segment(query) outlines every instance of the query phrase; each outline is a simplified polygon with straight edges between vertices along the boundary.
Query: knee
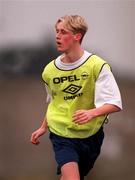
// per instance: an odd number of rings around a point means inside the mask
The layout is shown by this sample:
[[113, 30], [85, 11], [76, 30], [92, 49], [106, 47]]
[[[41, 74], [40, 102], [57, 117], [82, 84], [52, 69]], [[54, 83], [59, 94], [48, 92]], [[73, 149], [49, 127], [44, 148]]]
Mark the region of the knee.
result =
[[80, 178], [78, 177], [66, 177], [62, 176], [60, 180], [80, 180]]
[[59, 179], [62, 180], [80, 180], [80, 176], [77, 174], [73, 174], [69, 173], [69, 175], [67, 172], [66, 174], [62, 174], [61, 178]]
[[68, 162], [70, 163], [66, 163], [66, 164], [62, 166], [61, 170], [62, 176], [61, 180], [80, 180], [80, 177], [78, 165], [76, 162]]

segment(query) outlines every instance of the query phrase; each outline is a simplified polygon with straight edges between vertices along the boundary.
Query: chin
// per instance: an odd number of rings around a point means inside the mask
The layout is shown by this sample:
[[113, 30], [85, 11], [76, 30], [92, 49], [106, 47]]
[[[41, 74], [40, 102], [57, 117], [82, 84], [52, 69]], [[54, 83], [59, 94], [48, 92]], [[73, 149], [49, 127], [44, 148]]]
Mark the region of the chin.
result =
[[57, 51], [62, 53], [65, 52], [65, 49], [64, 49], [57, 47]]

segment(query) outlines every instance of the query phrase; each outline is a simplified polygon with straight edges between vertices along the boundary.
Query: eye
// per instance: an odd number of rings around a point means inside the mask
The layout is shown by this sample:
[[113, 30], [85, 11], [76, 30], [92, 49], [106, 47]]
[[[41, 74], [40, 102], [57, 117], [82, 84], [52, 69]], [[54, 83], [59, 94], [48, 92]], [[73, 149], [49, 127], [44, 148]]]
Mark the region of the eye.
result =
[[63, 30], [61, 30], [62, 35], [63, 34], [67, 34], [67, 31]]
[[56, 33], [58, 33], [60, 31], [56, 29]]

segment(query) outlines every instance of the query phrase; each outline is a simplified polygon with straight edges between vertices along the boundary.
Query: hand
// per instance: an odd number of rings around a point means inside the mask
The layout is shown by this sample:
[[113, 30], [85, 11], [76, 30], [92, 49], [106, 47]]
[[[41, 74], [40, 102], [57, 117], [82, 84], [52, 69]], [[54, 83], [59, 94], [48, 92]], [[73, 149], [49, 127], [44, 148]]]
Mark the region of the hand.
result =
[[76, 123], [82, 125], [80, 124], [84, 124], [87, 123], [95, 117], [95, 109], [91, 109], [93, 110], [80, 110], [76, 111], [73, 115], [73, 121]]
[[44, 128], [40, 128], [38, 129], [32, 133], [30, 141], [32, 141], [30, 142], [36, 145], [38, 145], [40, 143], [39, 138], [41, 136], [46, 132], [46, 129]]

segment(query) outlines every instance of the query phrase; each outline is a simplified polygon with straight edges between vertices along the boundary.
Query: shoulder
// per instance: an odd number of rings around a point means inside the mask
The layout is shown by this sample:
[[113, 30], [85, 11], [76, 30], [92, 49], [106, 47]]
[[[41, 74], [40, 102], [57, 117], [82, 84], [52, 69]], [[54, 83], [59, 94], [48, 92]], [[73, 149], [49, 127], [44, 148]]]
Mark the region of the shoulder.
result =
[[48, 73], [51, 73], [54, 65], [54, 60], [51, 60], [44, 68], [42, 73], [42, 77], [44, 81], [45, 79], [45, 75], [46, 77]]
[[99, 56], [94, 54], [90, 57], [90, 59], [89, 60], [92, 65], [94, 74], [95, 74], [96, 80], [104, 67], [106, 68], [104, 69], [109, 69], [107, 70], [111, 71], [111, 67], [106, 60], [105, 60]]
[[52, 67], [54, 64], [54, 60], [52, 60], [44, 67], [44, 71], [45, 70]]
[[95, 54], [92, 54], [90, 58], [91, 62], [92, 63], [96, 65], [97, 65], [100, 64], [98, 65], [102, 64], [107, 63], [104, 59], [99, 56]]
[[43, 69], [43, 73], [42, 71], [43, 74], [47, 72], [52, 70], [54, 67], [54, 63], [55, 59], [51, 60]]

